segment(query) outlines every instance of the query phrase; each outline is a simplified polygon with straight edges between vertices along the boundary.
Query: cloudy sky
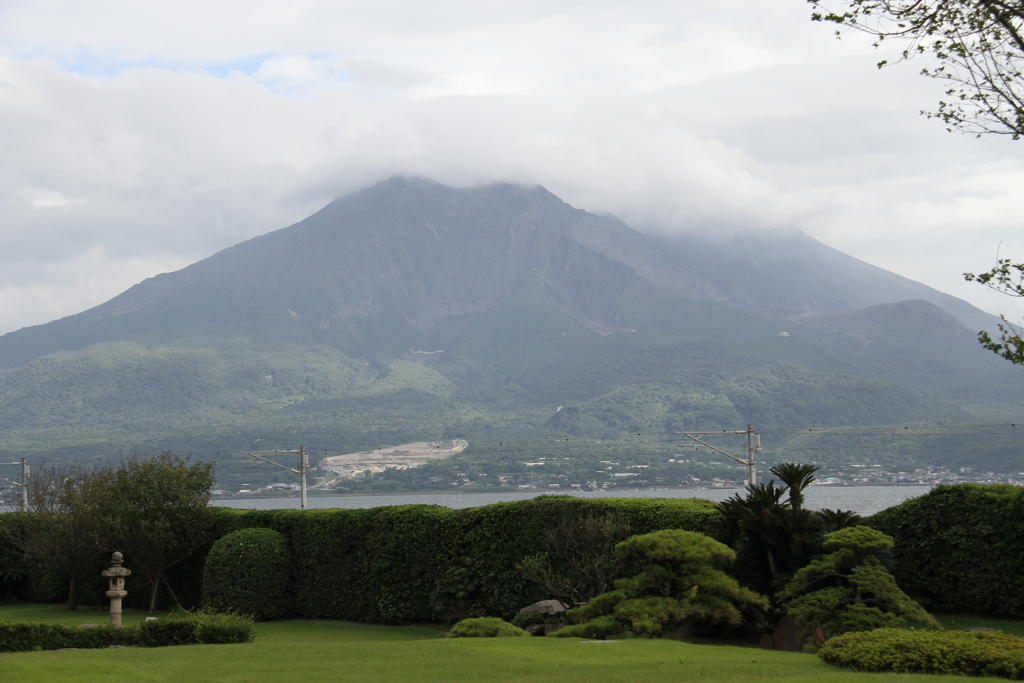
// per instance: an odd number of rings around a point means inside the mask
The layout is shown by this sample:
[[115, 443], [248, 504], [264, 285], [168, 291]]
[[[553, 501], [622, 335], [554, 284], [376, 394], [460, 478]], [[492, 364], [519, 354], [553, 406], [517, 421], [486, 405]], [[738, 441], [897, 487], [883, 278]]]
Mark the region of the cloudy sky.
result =
[[917, 76], [918, 62], [877, 70], [882, 54], [862, 35], [835, 40], [831, 27], [811, 22], [805, 0], [664, 1], [462, 0], [120, 1], [0, 0], [0, 333], [54, 319], [98, 304], [148, 276], [182, 267], [225, 247], [302, 219], [335, 197], [397, 173], [424, 175], [457, 186], [501, 180], [543, 185], [577, 207], [614, 213], [643, 231], [729, 231], [795, 226], [840, 250], [971, 301], [991, 312], [1024, 313], [1021, 303], [961, 281], [963, 270], [986, 271], [998, 254], [1024, 260], [1024, 142], [952, 134], [918, 114], [941, 98], [942, 85]]

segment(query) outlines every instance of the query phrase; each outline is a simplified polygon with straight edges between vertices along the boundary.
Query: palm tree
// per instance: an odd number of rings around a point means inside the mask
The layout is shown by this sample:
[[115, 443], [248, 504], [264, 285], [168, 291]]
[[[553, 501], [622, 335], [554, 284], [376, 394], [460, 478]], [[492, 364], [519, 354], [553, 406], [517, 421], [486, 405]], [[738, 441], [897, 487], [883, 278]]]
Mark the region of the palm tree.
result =
[[786, 542], [785, 535], [779, 525], [779, 514], [782, 509], [781, 498], [787, 491], [770, 481], [746, 486], [746, 497], [738, 494], [717, 504], [723, 515], [722, 519], [726, 533], [737, 553], [734, 571], [758, 591], [770, 593], [773, 584], [784, 571], [780, 551]]
[[789, 488], [789, 504], [795, 512], [800, 513], [804, 498], [803, 491], [817, 479], [813, 476], [820, 468], [814, 465], [790, 463], [783, 463], [770, 468], [769, 472], [774, 475]]
[[853, 526], [859, 525], [862, 520], [862, 516], [851, 510], [829, 509], [823, 509], [817, 512], [822, 520], [824, 527], [824, 532], [829, 533]]
[[[853, 512], [834, 510], [811, 511], [803, 508], [803, 492], [815, 479], [814, 474], [819, 468], [812, 465], [785, 463], [773, 467], [770, 471], [784, 486], [773, 481], [746, 487], [746, 495], [737, 494], [717, 504], [722, 514], [723, 536], [736, 551], [736, 558], [728, 569], [743, 584], [763, 594], [777, 596], [792, 577], [817, 555], [821, 553], [824, 534], [858, 524], [861, 518]], [[783, 614], [773, 607], [761, 615], [761, 631], [771, 632], [777, 624], [777, 618]], [[788, 492], [786, 503], [781, 502]]]

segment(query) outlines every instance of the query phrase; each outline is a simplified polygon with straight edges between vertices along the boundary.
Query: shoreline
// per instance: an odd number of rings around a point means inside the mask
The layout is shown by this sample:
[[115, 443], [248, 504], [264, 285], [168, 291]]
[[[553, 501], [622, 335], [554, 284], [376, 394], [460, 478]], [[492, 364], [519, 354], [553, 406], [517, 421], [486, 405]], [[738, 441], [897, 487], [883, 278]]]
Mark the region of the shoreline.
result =
[[[746, 487], [647, 487], [582, 490], [578, 489], [551, 489], [541, 488], [519, 489], [492, 487], [467, 490], [435, 489], [405, 491], [347, 492], [307, 491], [307, 498], [341, 497], [340, 498], [419, 496], [499, 494], [522, 493], [548, 493], [553, 495], [581, 493], [640, 491], [743, 491]], [[300, 499], [299, 493], [268, 493], [241, 494], [211, 497], [210, 503], [221, 501]], [[811, 488], [915, 487], [926, 486], [933, 487], [939, 484], [923, 483], [814, 483]], [[960, 483], [979, 483], [977, 482], [956, 482]]]

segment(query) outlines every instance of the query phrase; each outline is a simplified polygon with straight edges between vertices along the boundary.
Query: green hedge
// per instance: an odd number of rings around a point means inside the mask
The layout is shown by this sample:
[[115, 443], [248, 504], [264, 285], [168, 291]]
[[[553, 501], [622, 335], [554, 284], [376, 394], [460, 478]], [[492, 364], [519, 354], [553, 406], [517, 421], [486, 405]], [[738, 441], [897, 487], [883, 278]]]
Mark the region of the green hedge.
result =
[[292, 582], [289, 543], [285, 535], [275, 530], [263, 528], [250, 528], [229, 533], [215, 542], [206, 558], [202, 587], [203, 607], [253, 615], [256, 620], [280, 619], [289, 615], [291, 602], [290, 597]]
[[927, 494], [883, 511], [864, 522], [895, 538], [893, 573], [902, 589], [932, 611], [963, 612], [1011, 615], [1024, 618], [1024, 488], [1008, 485], [962, 484], [939, 486]]
[[176, 645], [251, 642], [255, 636], [252, 619], [236, 615], [207, 612], [194, 613], [178, 612], [161, 618], [126, 627], [102, 626], [90, 628], [74, 627], [61, 624], [30, 622], [0, 623], [0, 652], [15, 652], [72, 648], [90, 649], [117, 646], [157, 647]]
[[[587, 499], [564, 496], [543, 496], [529, 500], [460, 510], [428, 505], [410, 505], [367, 509], [293, 510], [252, 510], [216, 509], [216, 537], [243, 529], [266, 528], [282, 533], [290, 541], [293, 616], [384, 623], [401, 623], [484, 614], [510, 618], [527, 604], [549, 597], [537, 586], [521, 578], [515, 566], [524, 557], [544, 550], [544, 530], [556, 527], [565, 517], [612, 517], [629, 527], [630, 533], [639, 534], [666, 528], [679, 528], [714, 535], [718, 513], [710, 501], [684, 499]], [[210, 546], [174, 568], [168, 577], [176, 595], [187, 606], [198, 606], [202, 573]], [[145, 593], [144, 579], [133, 574], [128, 585], [129, 598]], [[56, 592], [49, 600], [59, 602], [67, 596]], [[132, 569], [130, 556], [125, 558], [125, 566]]]
[[295, 614], [304, 618], [325, 618], [380, 623], [403, 623], [461, 616], [461, 611], [512, 618], [521, 607], [547, 597], [539, 587], [521, 578], [515, 566], [524, 556], [544, 550], [543, 533], [569, 516], [612, 516], [629, 526], [631, 533], [644, 533], [663, 528], [680, 528], [714, 534], [718, 512], [709, 501], [686, 499], [585, 499], [566, 496], [542, 496], [530, 500], [457, 510], [427, 504], [361, 509], [239, 511], [220, 509], [221, 528], [267, 527], [284, 533], [291, 541]]
[[1018, 680], [1024, 679], [1024, 638], [997, 632], [940, 632], [910, 631], [898, 629], [879, 629], [874, 631], [853, 633], [835, 637], [826, 642], [818, 652], [820, 659], [835, 666], [869, 672], [920, 673], [977, 676], [994, 676]]

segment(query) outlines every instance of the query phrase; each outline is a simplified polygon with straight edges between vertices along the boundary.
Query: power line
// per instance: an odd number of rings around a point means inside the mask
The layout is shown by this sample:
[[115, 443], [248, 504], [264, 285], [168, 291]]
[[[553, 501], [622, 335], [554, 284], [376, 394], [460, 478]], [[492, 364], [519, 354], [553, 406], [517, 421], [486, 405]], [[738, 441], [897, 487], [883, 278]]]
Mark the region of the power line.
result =
[[[1024, 432], [991, 432], [986, 428], [1005, 427], [1024, 427], [1024, 423], [993, 423], [981, 424], [903, 426], [864, 427], [816, 427], [789, 429], [759, 430], [761, 435], [791, 435], [808, 434], [819, 435], [875, 432], [877, 436], [891, 436], [897, 434], [920, 436], [949, 436], [949, 430], [972, 430], [987, 429], [983, 432], [958, 431], [957, 436], [973, 436], [1020, 435]], [[506, 439], [490, 441], [474, 441], [468, 446], [474, 450], [497, 447], [503, 449], [522, 448], [535, 444], [530, 450], [537, 450], [558, 445], [561, 449], [600, 446], [626, 445], [630, 443], [662, 443], [654, 440], [636, 440], [629, 442], [624, 440], [647, 436], [675, 437], [678, 433], [674, 431], [640, 431], [591, 437], [585, 436], [561, 437], [542, 439]], [[734, 430], [709, 431], [705, 430], [690, 430], [694, 433], [703, 432], [706, 438], [718, 438], [734, 435]], [[343, 455], [351, 453], [327, 449], [319, 450], [307, 449], [307, 453], [321, 455]], [[368, 449], [364, 452], [372, 452], [383, 448]], [[944, 430], [923, 432], [917, 430]], [[878, 432], [892, 432], [887, 434]]]
[[869, 431], [885, 430], [894, 431], [905, 431], [921, 429], [974, 429], [996, 427], [1011, 427], [1024, 426], [1024, 423], [1003, 423], [983, 424], [971, 423], [969, 424], [943, 425], [925, 425], [917, 426], [907, 425], [903, 426], [849, 427], [817, 427], [793, 429], [763, 430], [761, 434], [788, 434], [811, 433]]
[[[1024, 441], [969, 441], [962, 443], [891, 443], [884, 445], [816, 445], [787, 447], [781, 445], [776, 451], [780, 452], [797, 451], [847, 451], [855, 449], [871, 449], [875, 451], [886, 449], [939, 449], [939, 447], [966, 445], [1009, 445], [1024, 444]], [[771, 449], [765, 452], [772, 453]]]

